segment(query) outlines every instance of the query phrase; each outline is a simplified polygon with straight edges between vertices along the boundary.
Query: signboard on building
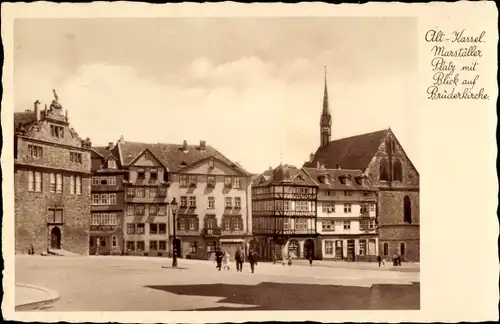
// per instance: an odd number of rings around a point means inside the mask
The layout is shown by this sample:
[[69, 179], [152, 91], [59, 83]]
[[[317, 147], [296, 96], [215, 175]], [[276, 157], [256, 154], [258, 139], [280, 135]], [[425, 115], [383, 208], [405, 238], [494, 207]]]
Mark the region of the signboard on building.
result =
[[102, 232], [111, 233], [116, 231], [117, 227], [116, 225], [91, 225], [90, 227], [90, 231], [93, 232]]

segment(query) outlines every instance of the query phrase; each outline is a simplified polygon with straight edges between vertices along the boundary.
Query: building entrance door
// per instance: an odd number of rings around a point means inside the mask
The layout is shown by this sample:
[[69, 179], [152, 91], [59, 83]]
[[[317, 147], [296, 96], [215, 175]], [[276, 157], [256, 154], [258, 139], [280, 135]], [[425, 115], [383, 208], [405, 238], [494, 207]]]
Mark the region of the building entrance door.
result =
[[354, 240], [348, 240], [347, 243], [347, 257], [348, 261], [355, 261], [355, 253], [354, 244]]
[[343, 258], [343, 241], [341, 240], [337, 240], [335, 246], [335, 259], [340, 260], [344, 259]]
[[51, 249], [60, 249], [61, 247], [61, 232], [59, 228], [57, 227], [53, 227], [51, 231]]
[[315, 252], [314, 254], [315, 246], [314, 241], [311, 239], [307, 239], [304, 244], [304, 257], [305, 259], [309, 259], [310, 255], [314, 260], [315, 256]]

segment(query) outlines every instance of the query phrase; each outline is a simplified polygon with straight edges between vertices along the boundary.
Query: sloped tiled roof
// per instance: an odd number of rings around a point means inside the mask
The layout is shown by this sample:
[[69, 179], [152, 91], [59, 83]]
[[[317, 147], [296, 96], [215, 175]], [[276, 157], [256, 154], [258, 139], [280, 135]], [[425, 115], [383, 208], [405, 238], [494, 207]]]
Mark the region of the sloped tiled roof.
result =
[[117, 160], [119, 160], [118, 153], [116, 149], [116, 146], [109, 150], [108, 147], [102, 146], [93, 146], [92, 149], [98, 154], [103, 157], [104, 160], [106, 160], [111, 156], [112, 156]]
[[344, 169], [361, 170], [365, 170], [377, 151], [383, 139], [390, 131], [389, 129], [383, 130], [340, 139], [329, 142], [325, 147], [318, 149], [312, 162], [306, 162], [303, 167], [316, 167], [317, 162], [324, 165], [327, 168], [333, 169], [340, 167]]
[[23, 126], [27, 126], [35, 122], [36, 121], [35, 114], [34, 112], [15, 112], [14, 115], [14, 130], [18, 130], [19, 127]]
[[153, 155], [157, 159], [171, 172], [175, 172], [187, 166], [206, 158], [213, 157], [229, 165], [239, 169], [243, 172], [248, 173], [214, 148], [208, 145], [202, 151], [198, 145], [188, 145], [185, 153], [183, 149], [183, 145], [159, 143], [155, 144], [134, 142], [121, 142], [123, 143], [118, 143], [121, 159], [124, 165], [128, 165], [144, 151], [149, 150]]
[[317, 186], [304, 171], [293, 166], [287, 165], [280, 165], [273, 170], [267, 170], [254, 180], [253, 186], [267, 186], [273, 184], [292, 184], [310, 186]]
[[[359, 184], [356, 182], [356, 178], [362, 178], [364, 173], [360, 170], [330, 169], [324, 169], [310, 168], [304, 167], [303, 169], [313, 181], [317, 184], [319, 188], [323, 189], [342, 190], [362, 190], [369, 191], [376, 190], [376, 188], [368, 183], [362, 184], [364, 183]], [[352, 177], [352, 181], [347, 181], [344, 185], [340, 180], [341, 177], [346, 177], [349, 175]], [[324, 183], [320, 181], [320, 177], [325, 177], [328, 175], [331, 177], [329, 183]], [[368, 179], [364, 180], [368, 182]]]

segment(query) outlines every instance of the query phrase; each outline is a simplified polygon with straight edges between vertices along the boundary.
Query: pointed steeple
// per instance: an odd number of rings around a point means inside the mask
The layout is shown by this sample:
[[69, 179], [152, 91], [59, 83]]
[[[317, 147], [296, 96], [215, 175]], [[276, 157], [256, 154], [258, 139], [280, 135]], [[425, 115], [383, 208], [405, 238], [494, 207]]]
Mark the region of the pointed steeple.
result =
[[325, 75], [324, 86], [324, 90], [323, 107], [323, 114], [329, 114], [329, 106], [328, 97], [327, 78], [327, 69], [325, 64], [324, 67], [325, 70], [324, 73]]
[[324, 147], [330, 142], [331, 134], [331, 123], [332, 125], [331, 115], [329, 111], [328, 93], [327, 84], [327, 75], [326, 64], [325, 66], [325, 80], [324, 91], [323, 106], [322, 113], [320, 119], [320, 147]]

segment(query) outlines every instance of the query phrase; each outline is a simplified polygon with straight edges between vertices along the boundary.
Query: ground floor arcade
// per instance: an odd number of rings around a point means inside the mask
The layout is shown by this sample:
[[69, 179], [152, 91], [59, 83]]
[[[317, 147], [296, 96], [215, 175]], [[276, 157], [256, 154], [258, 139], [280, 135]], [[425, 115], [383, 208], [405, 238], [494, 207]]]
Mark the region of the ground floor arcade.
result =
[[321, 259], [327, 259], [351, 261], [376, 261], [378, 254], [378, 239], [375, 233], [371, 235], [322, 235], [317, 238], [317, 244], [320, 250], [319, 254]]
[[312, 236], [296, 236], [273, 238], [275, 237], [261, 237], [257, 236], [251, 241], [250, 246], [259, 256], [260, 259], [267, 260], [273, 260], [273, 258], [280, 259], [284, 256], [291, 256], [293, 260], [299, 258], [304, 259], [308, 259], [311, 255], [313, 259], [318, 259], [315, 238]]

